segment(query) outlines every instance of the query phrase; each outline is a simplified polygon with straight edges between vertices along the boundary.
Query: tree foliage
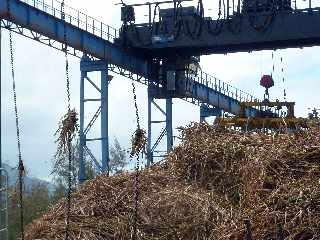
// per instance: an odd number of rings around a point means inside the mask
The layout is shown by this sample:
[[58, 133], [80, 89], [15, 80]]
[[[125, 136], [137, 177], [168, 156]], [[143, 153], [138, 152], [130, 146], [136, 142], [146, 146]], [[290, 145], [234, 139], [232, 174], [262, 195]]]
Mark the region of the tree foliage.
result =
[[[23, 197], [24, 225], [27, 225], [47, 211], [50, 206], [54, 204], [62, 198], [66, 196], [67, 185], [68, 181], [68, 157], [63, 154], [54, 156], [59, 159], [54, 159], [54, 166], [52, 171], [55, 188], [52, 192], [49, 192], [47, 184], [41, 182], [28, 187], [24, 193]], [[8, 208], [9, 216], [9, 240], [16, 240], [20, 234], [20, 214], [19, 195], [15, 188], [9, 191], [9, 204]], [[118, 140], [114, 137], [114, 142], [110, 149], [110, 171], [112, 174], [116, 174], [122, 171], [128, 163], [127, 159], [126, 150], [122, 148]], [[72, 145], [72, 185], [74, 189], [78, 186], [79, 156], [79, 145], [77, 143]], [[96, 173], [93, 164], [89, 160], [87, 155], [85, 155], [85, 166], [87, 179], [93, 179]]]
[[[23, 204], [24, 222], [24, 226], [32, 222], [32, 220], [42, 215], [48, 208], [52, 203], [52, 197], [50, 196], [47, 184], [43, 183], [39, 183], [32, 186], [30, 190], [29, 190], [23, 194]], [[18, 193], [15, 189], [11, 189], [9, 195], [9, 204], [8, 208], [9, 220], [9, 240], [15, 240], [20, 233], [20, 212], [19, 197]]]
[[[54, 183], [58, 186], [62, 185], [66, 188], [68, 186], [69, 164], [68, 154], [60, 154], [55, 156], [54, 160], [53, 158], [54, 164], [52, 172], [52, 173], [54, 177]], [[79, 142], [77, 142], [71, 146], [71, 164], [72, 162], [71, 169], [71, 184], [74, 189], [78, 188], [78, 184], [79, 162], [80, 157], [79, 148]], [[94, 166], [93, 165], [91, 161], [89, 161], [87, 154], [84, 154], [85, 164], [86, 179], [88, 180], [94, 178], [95, 174]]]
[[114, 138], [114, 142], [112, 147], [110, 149], [110, 164], [109, 162], [110, 167], [110, 171], [112, 174], [116, 174], [121, 172], [127, 166], [128, 162], [126, 152], [126, 150], [122, 148], [117, 138]]

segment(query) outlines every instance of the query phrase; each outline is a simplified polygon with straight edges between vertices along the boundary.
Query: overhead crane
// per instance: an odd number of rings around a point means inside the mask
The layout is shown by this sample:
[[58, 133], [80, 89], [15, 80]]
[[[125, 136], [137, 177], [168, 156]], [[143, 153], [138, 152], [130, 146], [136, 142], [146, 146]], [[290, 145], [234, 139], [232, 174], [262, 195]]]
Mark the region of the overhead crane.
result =
[[[84, 180], [84, 162], [83, 155], [85, 150], [92, 160], [101, 171], [106, 171], [109, 159], [108, 148], [108, 106], [107, 102], [108, 88], [107, 79], [109, 70], [149, 86], [148, 111], [148, 164], [153, 162], [152, 156], [160, 137], [152, 147], [151, 142], [151, 125], [156, 122], [151, 120], [151, 105], [156, 106], [165, 116], [166, 125], [159, 137], [167, 136], [167, 151], [171, 149], [173, 144], [172, 135], [172, 99], [169, 95], [166, 101], [166, 110], [161, 109], [153, 100], [159, 96], [153, 95], [154, 86], [159, 84], [157, 79], [152, 78], [150, 70], [150, 59], [135, 53], [114, 43], [115, 38], [119, 37], [119, 32], [115, 29], [96, 20], [72, 8], [65, 8], [66, 12], [63, 21], [61, 9], [61, 3], [56, 1], [38, 1], [0, 0], [0, 9], [1, 26], [22, 35], [58, 49], [62, 50], [64, 41], [64, 29], [66, 27], [68, 52], [73, 55], [81, 57], [80, 69], [81, 71], [80, 92], [80, 153], [81, 157], [79, 178], [80, 182]], [[198, 77], [185, 79], [189, 91], [179, 97], [199, 105], [209, 113], [211, 111], [218, 112], [222, 109], [228, 112], [235, 113], [240, 110], [240, 102], [244, 100], [255, 100], [253, 96], [231, 86], [201, 71]], [[93, 99], [84, 99], [84, 83], [86, 79], [100, 94], [101, 105], [87, 126], [84, 125], [85, 103]], [[101, 136], [94, 139], [88, 139], [86, 135], [99, 115], [101, 115]], [[86, 142], [95, 140], [102, 141], [101, 163], [87, 147]], [[96, 86], [88, 76], [88, 72], [101, 71], [101, 87]], [[248, 114], [254, 115], [257, 110], [253, 108], [247, 108]], [[8, 2], [11, 8], [8, 9]]]
[[[54, 0], [0, 0], [0, 15], [2, 27], [55, 48], [62, 50], [65, 43], [68, 47], [68, 53], [81, 58], [80, 105], [80, 165], [79, 182], [85, 181], [83, 156], [85, 150], [102, 172], [107, 170], [109, 158], [108, 147], [108, 71], [114, 72], [144, 84], [148, 85], [148, 164], [153, 163], [153, 155], [158, 139], [153, 146], [151, 140], [152, 123], [158, 122], [152, 120], [151, 107], [155, 105], [165, 116], [165, 127], [159, 137], [167, 136], [167, 151], [171, 150], [173, 144], [172, 135], [172, 98], [184, 99], [200, 106], [201, 117], [220, 115], [222, 110], [237, 115], [242, 110], [241, 101], [259, 101], [255, 97], [231, 86], [203, 72], [198, 68], [199, 56], [205, 54], [222, 53], [303, 46], [317, 45], [320, 38], [320, 30], [315, 27], [319, 22], [320, 17], [318, 9], [310, 7], [306, 10], [293, 9], [287, 4], [284, 9], [278, 5], [269, 5], [263, 0], [244, 0], [244, 7], [238, 5], [237, 10], [227, 14], [225, 19], [212, 20], [203, 16], [203, 7], [196, 9], [191, 7], [183, 8], [180, 1], [172, 1], [173, 7], [159, 12], [159, 21], [151, 21], [152, 17], [150, 11], [148, 23], [136, 24], [134, 17], [134, 6], [124, 5], [122, 9], [123, 28], [119, 31], [88, 16], [73, 8], [65, 7], [65, 13], [61, 12], [61, 3]], [[89, 101], [101, 101], [101, 105], [86, 127], [84, 121], [85, 103]], [[100, 163], [85, 144], [89, 141], [101, 141], [102, 145], [101, 163]], [[99, 115], [101, 115], [101, 136], [89, 140], [86, 135]], [[86, 80], [100, 93], [100, 98], [94, 99], [84, 99], [84, 84]], [[88, 76], [88, 72], [101, 71], [101, 86], [97, 86]], [[249, 106], [244, 109], [247, 117], [258, 115], [260, 110]], [[188, 34], [182, 30], [186, 31], [187, 27], [180, 27], [178, 35], [172, 33], [177, 33], [175, 27], [186, 22], [195, 28]], [[156, 104], [155, 99], [166, 99], [166, 109], [162, 109]], [[157, 26], [166, 26], [167, 32], [156, 32]], [[230, 32], [230, 26], [236, 23], [237, 32]], [[258, 25], [261, 21], [267, 25], [261, 29]], [[227, 0], [228, 10], [231, 3]], [[302, 26], [298, 31], [295, 26]], [[181, 22], [177, 26], [177, 19]], [[66, 39], [63, 32], [67, 33]]]
[[[126, 19], [131, 23], [121, 30], [120, 35], [123, 43], [140, 52], [157, 56], [170, 56], [174, 55], [185, 56], [196, 56], [214, 54], [220, 53], [225, 54], [235, 52], [249, 52], [263, 50], [268, 50], [314, 46], [319, 46], [320, 42], [320, 31], [318, 27], [320, 20], [320, 4], [313, 0], [306, 0], [307, 7], [300, 9], [297, 6], [297, 1], [285, 0], [269, 1], [271, 0], [244, 0], [240, 1], [230, 0], [226, 0], [221, 4], [225, 4], [225, 11], [220, 9], [218, 15], [218, 20], [205, 16], [204, 9], [201, 5], [196, 8], [192, 6], [186, 7], [182, 7], [159, 9], [159, 18], [155, 19], [151, 22], [136, 23], [133, 17]], [[130, 11], [131, 6], [123, 6], [123, 11]]]

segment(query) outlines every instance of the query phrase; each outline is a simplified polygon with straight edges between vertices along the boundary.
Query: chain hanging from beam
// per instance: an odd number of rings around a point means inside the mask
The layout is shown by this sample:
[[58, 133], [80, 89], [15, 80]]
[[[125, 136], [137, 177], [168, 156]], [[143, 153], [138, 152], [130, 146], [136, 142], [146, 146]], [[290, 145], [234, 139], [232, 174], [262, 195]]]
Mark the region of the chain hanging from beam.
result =
[[[138, 211], [139, 191], [139, 179], [140, 171], [139, 173], [140, 163], [139, 154], [138, 152], [136, 159], [135, 171], [134, 188], [134, 206], [133, 221], [132, 240], [136, 240], [137, 238], [137, 219]], [[136, 90], [134, 82], [132, 81], [133, 94], [134, 98], [135, 112], [136, 116], [137, 130], [135, 131], [139, 131], [140, 129], [140, 121], [137, 102]]]
[[[65, 240], [69, 240], [70, 223], [71, 201], [72, 188], [71, 184], [72, 180], [72, 150], [71, 148], [73, 133], [71, 131], [67, 136], [67, 140], [66, 145], [67, 143], [68, 161], [68, 181], [67, 200], [66, 219]], [[65, 64], [65, 69], [66, 83], [67, 105], [67, 112], [66, 119], [70, 119], [69, 115], [70, 116], [72, 115], [71, 106], [70, 89], [69, 68], [68, 55], [67, 36], [66, 27], [64, 21], [64, 42]], [[63, 0], [61, 4], [61, 8], [62, 20], [66, 21], [65, 20], [65, 1]]]
[[271, 77], [274, 77], [275, 67], [275, 59], [274, 55], [275, 51], [273, 49], [272, 53], [272, 57], [271, 55], [272, 61], [272, 68]]
[[281, 56], [281, 66], [282, 64], [281, 69], [282, 76], [283, 90], [283, 95], [284, 101], [287, 101], [287, 92], [285, 84], [285, 78], [284, 69], [284, 65], [283, 56]]
[[[21, 240], [24, 240], [24, 211], [23, 192], [24, 172], [25, 174], [21, 150], [20, 128], [19, 123], [19, 114], [17, 104], [17, 95], [15, 78], [14, 63], [13, 43], [12, 34], [12, 33], [9, 29], [9, 40], [10, 56], [11, 70], [12, 86], [14, 102], [15, 121], [16, 129], [17, 144], [18, 152], [18, 181], [19, 197], [20, 219], [20, 224]], [[11, 11], [10, 6], [10, 1], [7, 1], [7, 4], [9, 15]]]
[[136, 88], [133, 80], [132, 82], [132, 86], [134, 101], [136, 119], [137, 127], [132, 139], [132, 148], [130, 156], [131, 158], [136, 157], [135, 171], [134, 186], [134, 207], [133, 212], [132, 231], [131, 238], [132, 240], [136, 240], [137, 238], [137, 221], [138, 213], [139, 193], [139, 189], [140, 163], [140, 159], [139, 157], [141, 152], [145, 152], [145, 148], [147, 140], [145, 134], [146, 136], [146, 132], [140, 127], [140, 120], [138, 106], [137, 101]]

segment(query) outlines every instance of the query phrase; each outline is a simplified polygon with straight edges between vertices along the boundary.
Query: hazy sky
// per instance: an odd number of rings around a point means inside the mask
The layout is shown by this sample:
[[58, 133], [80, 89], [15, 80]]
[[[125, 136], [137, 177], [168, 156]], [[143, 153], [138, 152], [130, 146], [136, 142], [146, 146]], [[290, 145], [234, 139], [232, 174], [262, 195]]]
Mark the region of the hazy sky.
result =
[[[34, 41], [14, 34], [14, 46], [15, 66], [22, 139], [22, 152], [26, 167], [31, 175], [45, 179], [50, 178], [51, 159], [55, 152], [54, 135], [60, 117], [65, 113], [66, 103], [64, 61], [63, 53]], [[319, 107], [319, 80], [320, 70], [318, 66], [320, 61], [320, 47], [280, 50], [274, 52], [275, 72], [274, 76], [275, 86], [271, 91], [271, 97], [283, 99], [282, 91], [285, 86], [288, 94], [288, 100], [296, 101], [296, 112], [298, 116], [307, 116], [307, 107]], [[262, 74], [269, 74], [272, 68], [271, 51], [260, 52], [205, 56], [201, 58], [202, 69], [224, 81], [261, 98], [264, 90], [259, 86], [259, 81]], [[122, 146], [128, 148], [131, 135], [135, 128], [135, 120], [131, 81], [122, 77], [115, 75], [109, 87], [109, 118], [110, 140], [117, 136]], [[3, 103], [2, 114], [2, 121], [3, 160], [13, 166], [17, 164], [17, 155], [12, 92], [11, 87], [8, 31], [2, 29], [2, 99]], [[66, 0], [66, 4], [74, 7], [103, 22], [116, 27], [120, 27], [120, 7], [113, 5], [119, 1], [77, 0]], [[199, 108], [176, 98], [173, 107], [173, 114], [174, 128], [199, 120]], [[79, 110], [79, 83], [80, 75], [78, 58], [69, 56], [72, 99], [72, 106]], [[143, 127], [146, 129], [147, 121], [147, 92], [145, 86], [137, 84], [138, 103]], [[86, 120], [91, 118], [90, 114], [96, 110], [97, 104], [86, 104], [87, 113]], [[280, 57], [283, 57], [285, 85], [282, 84], [282, 78]], [[209, 1], [204, 1], [206, 8], [215, 9], [216, 5]], [[97, 137], [98, 123], [92, 132], [92, 137]], [[93, 89], [87, 89], [89, 97], [95, 97]], [[142, 9], [137, 12], [138, 17], [143, 18], [144, 14]], [[160, 126], [155, 129], [155, 134], [160, 131]], [[93, 74], [90, 78], [94, 79], [98, 76]], [[125, 1], [130, 3], [143, 1]], [[93, 150], [99, 148], [93, 146]]]

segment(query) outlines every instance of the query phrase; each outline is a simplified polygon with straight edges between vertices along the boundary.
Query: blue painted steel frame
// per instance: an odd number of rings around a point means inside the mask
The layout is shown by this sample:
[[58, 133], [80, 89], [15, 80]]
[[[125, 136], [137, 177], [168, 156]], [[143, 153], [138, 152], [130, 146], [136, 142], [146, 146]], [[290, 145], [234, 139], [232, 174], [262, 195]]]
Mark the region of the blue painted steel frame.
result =
[[173, 106], [172, 98], [167, 98], [166, 101], [166, 126], [167, 144], [167, 153], [168, 153], [172, 150], [173, 144], [173, 137], [172, 120], [172, 104]]
[[[102, 38], [102, 24], [101, 27], [101, 36], [90, 32], [62, 19], [61, 12], [57, 11], [61, 16], [54, 15], [18, 0], [0, 0], [0, 13], [1, 25], [22, 35], [26, 36], [55, 48], [59, 48], [52, 45], [50, 39], [64, 44], [64, 28], [67, 33], [66, 44], [75, 50], [73, 55], [76, 55], [76, 49], [101, 61], [91, 61], [86, 58], [81, 61], [80, 104], [80, 163], [79, 182], [85, 181], [85, 176], [84, 151], [88, 154], [96, 165], [99, 170], [104, 171], [108, 170], [109, 157], [108, 134], [108, 108], [107, 104], [108, 92], [108, 66], [114, 66], [141, 77], [149, 80], [144, 83], [150, 84], [158, 81], [149, 79], [149, 68], [147, 60], [115, 45], [114, 43], [107, 39]], [[189, 88], [187, 94], [180, 96], [172, 96], [169, 98], [165, 93], [165, 97], [153, 95], [149, 97], [148, 104], [148, 138], [151, 139], [151, 103], [153, 98], [166, 98], [166, 117], [167, 151], [171, 150], [173, 145], [172, 130], [172, 97], [178, 97], [199, 105], [205, 103], [234, 114], [239, 113], [240, 107], [240, 101], [252, 101], [253, 97], [247, 94], [241, 97], [241, 90], [238, 96], [237, 91], [231, 92], [228, 88], [221, 87], [220, 83], [224, 86], [226, 85], [219, 80], [219, 85], [210, 85], [207, 80], [208, 75], [203, 76], [201, 71], [201, 79], [187, 79]], [[84, 129], [84, 103], [91, 99], [84, 99], [84, 82], [87, 77], [87, 73], [94, 71], [101, 71], [101, 100], [101, 106], [93, 118], [92, 123], [96, 120], [97, 116], [101, 113], [101, 138], [93, 139], [87, 139], [86, 134], [91, 126]], [[93, 141], [96, 140], [101, 140], [102, 146], [102, 166], [86, 145], [86, 141]], [[248, 116], [254, 116], [257, 110], [253, 108], [247, 109]], [[25, 28], [31, 30], [32, 37], [28, 36], [20, 29]], [[148, 153], [150, 157], [151, 145], [151, 140], [148, 143]], [[119, 73], [124, 76], [128, 76], [120, 70]], [[17, 28], [13, 28], [9, 22], [13, 23]], [[10, 12], [8, 12], [8, 1], [10, 4]], [[6, 25], [4, 19], [8, 21]], [[43, 36], [47, 37], [44, 41]], [[149, 162], [154, 160], [150, 158]], [[132, 77], [129, 73], [128, 77]]]
[[[173, 147], [173, 143], [172, 110], [172, 98], [166, 98], [166, 105], [165, 110], [164, 110], [154, 102], [154, 97], [150, 91], [148, 89], [148, 128], [147, 151], [147, 166], [150, 166], [153, 162], [155, 157], [161, 157], [164, 155], [156, 156], [155, 154], [155, 150], [158, 146], [160, 142], [166, 134], [166, 151], [167, 155], [172, 149]], [[160, 134], [153, 146], [152, 143], [152, 124], [155, 123], [165, 123], [165, 126], [160, 133]], [[153, 105], [165, 116], [165, 120], [160, 120], [156, 121], [152, 120], [152, 105]]]
[[216, 117], [220, 117], [222, 114], [222, 109], [216, 108], [217, 107], [212, 108], [204, 104], [203, 103], [200, 107], [200, 121], [203, 122], [205, 121], [207, 117], [212, 117], [212, 116]]
[[[155, 55], [165, 56], [186, 55], [191, 56], [215, 54], [225, 54], [233, 52], [244, 52], [279, 49], [304, 47], [320, 45], [320, 32], [319, 28], [320, 20], [320, 8], [315, 6], [313, 8], [311, 2], [319, 7], [318, 0], [309, 0], [310, 5], [309, 8], [303, 9], [279, 10], [267, 12], [247, 13], [236, 14], [227, 19], [212, 20], [211, 18], [207, 18], [203, 19], [201, 31], [197, 37], [191, 35], [184, 32], [180, 34], [173, 41], [157, 42], [150, 42], [150, 27], [148, 23], [136, 24], [140, 27], [130, 29], [126, 36], [132, 47], [146, 52], [150, 51]], [[166, 29], [166, 34], [173, 36], [177, 29], [175, 30], [176, 22], [163, 19], [164, 28]], [[199, 19], [188, 16], [182, 19], [183, 21], [190, 22], [190, 26], [196, 25]], [[158, 22], [153, 24], [160, 24]]]
[[[94, 61], [85, 56], [81, 59], [80, 68], [81, 72], [80, 89], [80, 134], [79, 132], [80, 140], [79, 152], [80, 157], [79, 162], [79, 182], [81, 183], [86, 180], [85, 169], [85, 152], [88, 154], [96, 166], [96, 168], [102, 172], [109, 173], [109, 152], [108, 129], [108, 72], [108, 64], [102, 60]], [[86, 128], [84, 128], [85, 102], [96, 100], [96, 99], [85, 99], [85, 79], [87, 79], [92, 86], [100, 93], [101, 99], [97, 100], [101, 101], [101, 105], [96, 113], [91, 120]], [[88, 139], [86, 135], [94, 123], [97, 119], [100, 114], [101, 118], [101, 137], [94, 139]], [[101, 166], [97, 159], [92, 153], [86, 145], [87, 141], [101, 141]], [[98, 70], [101, 74], [101, 83], [99, 88], [88, 78], [87, 74], [90, 72], [94, 72]]]
[[[62, 19], [27, 4], [18, 0], [0, 0], [0, 18], [6, 19], [20, 26], [28, 29], [60, 42], [64, 42], [64, 27], [66, 27], [67, 37], [67, 45], [86, 54], [90, 55], [98, 59], [104, 60], [113, 65], [119, 66], [126, 70], [134, 73], [148, 79], [148, 63], [146, 60], [134, 55], [125, 50], [120, 48], [111, 42], [96, 35], [64, 21]], [[226, 95], [219, 89], [217, 90], [203, 82], [189, 79], [192, 94], [189, 96], [182, 96], [181, 99], [191, 99], [191, 102], [200, 105], [206, 103], [223, 109], [227, 112], [235, 114], [239, 113], [241, 97], [240, 99], [233, 95]], [[256, 110], [250, 107], [247, 113], [251, 116], [255, 114]], [[10, 14], [8, 13], [7, 2], [10, 1]], [[241, 99], [245, 101], [249, 99]]]
[[[68, 45], [89, 55], [91, 55], [99, 59], [103, 59], [111, 63], [122, 67], [135, 73], [145, 76], [147, 76], [147, 62], [143, 59], [140, 58], [121, 49], [111, 42], [86, 31], [64, 21], [60, 18], [56, 17], [18, 0], [0, 0], [0, 18], [6, 19], [31, 30], [42, 34], [50, 38], [62, 43], [64, 42], [64, 28], [66, 28], [67, 36], [66, 41]], [[8, 1], [10, 5], [10, 14], [8, 11]]]

